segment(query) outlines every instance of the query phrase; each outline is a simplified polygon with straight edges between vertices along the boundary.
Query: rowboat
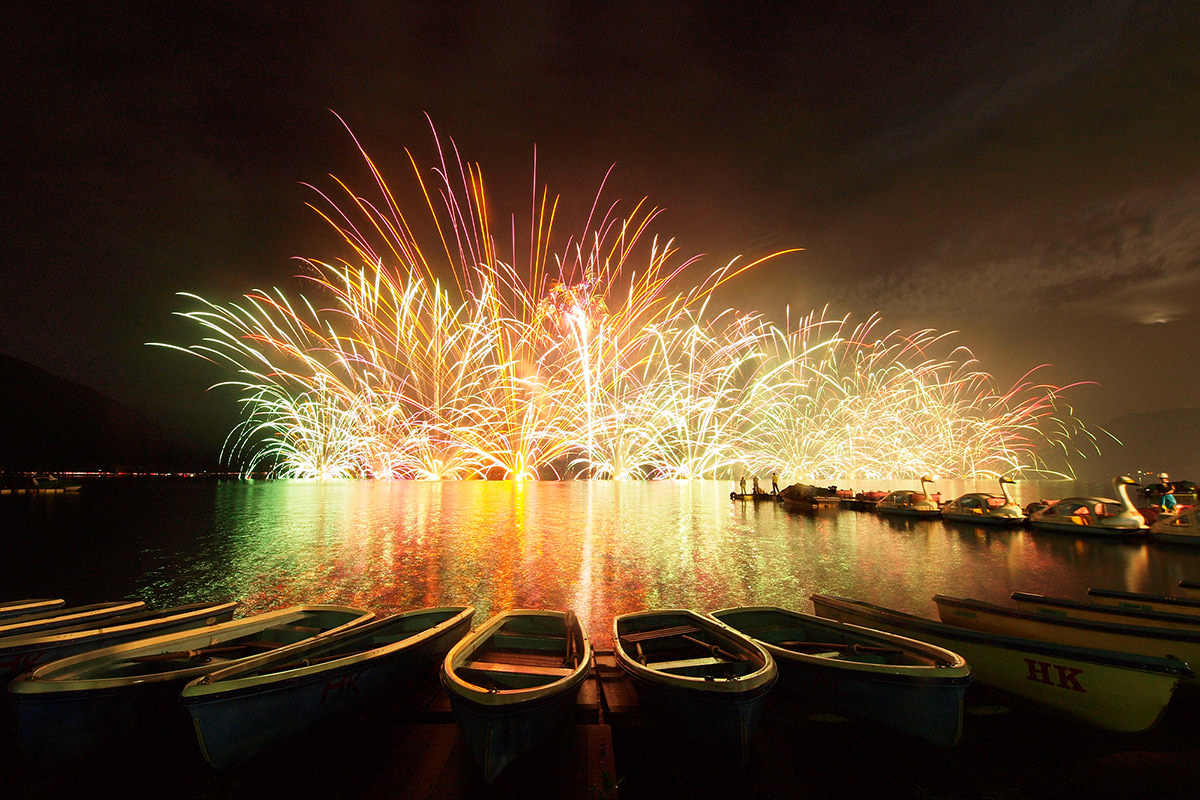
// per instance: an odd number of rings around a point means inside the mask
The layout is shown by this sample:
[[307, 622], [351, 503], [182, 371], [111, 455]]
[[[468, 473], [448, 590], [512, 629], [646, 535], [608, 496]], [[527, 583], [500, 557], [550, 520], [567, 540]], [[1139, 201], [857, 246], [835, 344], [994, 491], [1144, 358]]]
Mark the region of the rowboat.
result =
[[1017, 526], [1024, 523], [1027, 518], [1020, 505], [1014, 501], [1009, 493], [1008, 486], [1016, 482], [1011, 479], [1000, 476], [999, 481], [1001, 495], [985, 493], [967, 493], [942, 505], [941, 510], [942, 518], [953, 521], [980, 524]]
[[443, 661], [440, 676], [463, 737], [489, 784], [512, 762], [531, 749], [563, 722], [591, 666], [592, 648], [584, 628], [573, 612], [545, 610], [511, 610], [498, 613], [452, 647]]
[[27, 599], [23, 600], [0, 601], [0, 622], [11, 618], [28, 614], [60, 609], [65, 605], [65, 601], [61, 599]]
[[1048, 713], [1107, 730], [1133, 733], [1151, 728], [1161, 717], [1179, 681], [1196, 675], [1179, 659], [1147, 657], [997, 634], [982, 633], [858, 601], [814, 593], [811, 599], [819, 616], [900, 634], [946, 648], [967, 658], [975, 681]]
[[841, 499], [837, 494], [836, 489], [800, 483], [788, 485], [780, 491], [779, 496], [785, 508], [790, 510], [811, 511], [841, 508]]
[[1193, 631], [1067, 618], [1027, 612], [975, 600], [934, 595], [941, 621], [982, 632], [1024, 637], [1083, 647], [1110, 650], [1146, 656], [1178, 658], [1188, 664], [1200, 664], [1200, 631]]
[[1118, 499], [1090, 496], [1077, 496], [1057, 500], [1031, 512], [1029, 516], [1030, 523], [1034, 528], [1092, 535], [1121, 536], [1137, 535], [1146, 532], [1148, 526], [1128, 496], [1128, 486], [1136, 484], [1131, 478], [1122, 476], [1113, 479], [1112, 484]]
[[1184, 597], [1188, 599], [1193, 599], [1200, 600], [1200, 582], [1187, 580], [1179, 580], [1178, 585]]
[[181, 690], [181, 704], [190, 713], [204, 759], [217, 768], [231, 768], [246, 762], [268, 748], [303, 733], [319, 723], [400, 696], [424, 674], [434, 676], [447, 651], [469, 631], [474, 609], [468, 605], [411, 611], [352, 626], [273, 651], [267, 656], [239, 660], [192, 680]]
[[145, 603], [138, 600], [105, 602], [71, 607], [54, 607], [32, 610], [28, 612], [0, 619], [0, 638], [29, 635], [50, 630], [97, 623], [101, 620], [146, 609]]
[[[83, 623], [0, 638], [0, 682], [6, 682], [19, 674], [56, 659], [114, 644], [182, 630], [212, 626], [231, 619], [237, 606], [237, 602], [207, 602], [187, 604], [158, 610], [140, 610]], [[144, 606], [139, 600], [134, 607]]]
[[710, 615], [753, 639], [771, 654], [779, 668], [780, 686], [813, 705], [879, 724], [941, 747], [952, 747], [961, 737], [964, 694], [971, 681], [970, 668], [963, 657], [944, 648], [895, 635], [768, 605], [717, 610]]
[[1148, 533], [1153, 540], [1174, 544], [1193, 545], [1200, 545], [1200, 507], [1192, 506], [1175, 513], [1160, 514], [1157, 520], [1150, 527]]
[[1051, 597], [1038, 594], [1022, 592], [1012, 592], [1010, 596], [1020, 610], [1058, 618], [1102, 621], [1126, 625], [1137, 625], [1200, 632], [1200, 614], [1190, 614], [1148, 609], [1138, 609], [1122, 606]]
[[207, 626], [202, 629], [172, 632], [85, 652], [47, 663], [16, 679], [9, 686], [23, 748], [30, 758], [51, 759], [74, 755], [107, 738], [160, 731], [170, 726], [172, 720], [185, 725], [187, 717], [179, 707], [179, 692], [185, 683], [235, 659], [246, 658], [372, 619], [372, 613], [338, 606], [298, 606]]
[[920, 476], [921, 491], [907, 490], [897, 490], [891, 492], [878, 501], [875, 508], [879, 514], [909, 516], [923, 518], [933, 518], [939, 516], [941, 512], [938, 504], [931, 494], [925, 491], [925, 483], [933, 484], [933, 479], [927, 476]]
[[1200, 600], [1179, 597], [1094, 588], [1088, 588], [1087, 593], [1094, 603], [1148, 611], [1164, 611], [1174, 613], [1200, 615]]
[[636, 612], [615, 616], [613, 623], [614, 658], [621, 669], [629, 676], [641, 702], [680, 733], [719, 758], [743, 767], [748, 759], [754, 733], [762, 713], [766, 697], [778, 679], [778, 667], [766, 649], [730, 627], [710, 617], [688, 610], [679, 609]]

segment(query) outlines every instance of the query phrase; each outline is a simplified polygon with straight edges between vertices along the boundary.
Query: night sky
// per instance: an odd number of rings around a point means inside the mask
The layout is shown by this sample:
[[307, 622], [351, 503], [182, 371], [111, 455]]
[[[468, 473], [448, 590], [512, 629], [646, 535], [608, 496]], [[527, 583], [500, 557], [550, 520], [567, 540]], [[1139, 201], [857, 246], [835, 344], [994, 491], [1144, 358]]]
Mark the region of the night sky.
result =
[[232, 395], [204, 392], [226, 373], [145, 342], [193, 343], [200, 330], [171, 313], [194, 308], [180, 290], [225, 303], [254, 288], [293, 287], [299, 257], [333, 261], [343, 249], [307, 203], [337, 175], [365, 193], [370, 179], [339, 115], [416, 209], [405, 148], [430, 167], [434, 152], [429, 120], [485, 173], [496, 217], [528, 213], [536, 148], [538, 181], [563, 197], [558, 232], [578, 230], [609, 166], [616, 165], [603, 196], [630, 206], [644, 196], [664, 210], [654, 229], [700, 261], [703, 275], [740, 254], [750, 260], [784, 248], [805, 248], [743, 277], [725, 302], [779, 319], [828, 305], [834, 317], [884, 315], [881, 330], [950, 329], [1005, 386], [1039, 363], [1054, 365], [1038, 375], [1050, 383], [1097, 382], [1067, 395], [1084, 421], [1097, 424], [1129, 412], [1200, 405], [1195, 364], [1200, 319], [1200, 2], [1143, 0], [885, 3], [826, 0], [785, 4], [604, 3], [589, 11], [576, 3], [10, 3], [1, 11], [4, 119], [0, 351], [94, 388], [166, 422], [221, 436], [236, 417]]

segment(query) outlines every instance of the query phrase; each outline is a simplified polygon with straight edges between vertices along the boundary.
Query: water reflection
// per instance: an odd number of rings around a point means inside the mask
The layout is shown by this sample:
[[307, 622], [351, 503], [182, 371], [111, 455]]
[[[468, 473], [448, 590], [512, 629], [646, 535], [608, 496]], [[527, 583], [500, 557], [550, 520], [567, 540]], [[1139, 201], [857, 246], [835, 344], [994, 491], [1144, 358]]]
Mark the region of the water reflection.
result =
[[[718, 482], [348, 482], [188, 483], [134, 490], [116, 483], [90, 486], [84, 498], [52, 508], [23, 500], [0, 507], [13, 551], [0, 570], [7, 595], [61, 595], [78, 602], [137, 595], [156, 605], [233, 596], [250, 612], [296, 603], [328, 602], [364, 606], [386, 613], [427, 605], [471, 603], [481, 618], [508, 607], [575, 608], [599, 646], [607, 646], [614, 614], [651, 607], [708, 609], [763, 602], [807, 610], [812, 591], [845, 595], [932, 616], [935, 592], [1004, 602], [1013, 589], [1080, 598], [1089, 586], [1173, 594], [1180, 579], [1200, 579], [1200, 553], [1179, 547], [935, 521], [896, 519], [849, 511], [795, 513], [773, 503], [730, 502], [728, 485]], [[1085, 487], [1023, 486], [1022, 502]], [[944, 494], [974, 489], [942, 484]]]

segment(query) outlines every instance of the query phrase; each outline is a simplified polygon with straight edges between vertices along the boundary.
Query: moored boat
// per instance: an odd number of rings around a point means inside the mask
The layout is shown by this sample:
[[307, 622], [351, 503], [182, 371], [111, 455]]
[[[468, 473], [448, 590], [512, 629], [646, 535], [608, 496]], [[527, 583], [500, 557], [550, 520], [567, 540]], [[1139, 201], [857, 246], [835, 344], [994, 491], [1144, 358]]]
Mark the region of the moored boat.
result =
[[[139, 610], [82, 623], [0, 638], [0, 682], [6, 682], [19, 674], [56, 659], [109, 645], [191, 628], [209, 627], [232, 618], [237, 602], [209, 602], [187, 604], [158, 610]], [[134, 608], [145, 606], [138, 600]]]
[[1122, 476], [1113, 479], [1112, 484], [1118, 499], [1092, 496], [1076, 496], [1056, 500], [1030, 512], [1029, 521], [1034, 528], [1090, 535], [1119, 536], [1139, 535], [1145, 533], [1148, 527], [1143, 517], [1133, 504], [1128, 495], [1128, 486], [1135, 484], [1132, 479]]
[[970, 667], [962, 656], [938, 646], [900, 636], [771, 606], [749, 606], [711, 612], [713, 617], [746, 635], [765, 648], [775, 660], [779, 671], [779, 686], [802, 698], [805, 703], [876, 723], [940, 747], [952, 747], [961, 737], [964, 695], [971, 680]]
[[971, 599], [935, 595], [934, 599], [943, 622], [983, 632], [1028, 638], [1097, 649], [1102, 649], [1155, 657], [1174, 657], [1188, 664], [1200, 664], [1200, 631], [1193, 631], [1069, 618], [1028, 612]]
[[1173, 544], [1192, 545], [1200, 545], [1200, 507], [1191, 506], [1173, 513], [1160, 514], [1148, 531], [1148, 535], [1154, 540]]
[[677, 609], [635, 612], [619, 615], [613, 619], [614, 656], [619, 667], [629, 676], [642, 703], [666, 723], [717, 758], [744, 767], [766, 698], [778, 678], [778, 667], [766, 649], [730, 627], [710, 617], [689, 610]]
[[184, 727], [188, 717], [179, 706], [179, 692], [185, 683], [235, 659], [243, 659], [371, 619], [372, 613], [338, 606], [298, 606], [189, 630], [158, 635], [78, 654], [47, 663], [17, 678], [9, 686], [22, 745], [28, 757], [39, 759], [61, 758], [76, 754], [105, 739], [163, 730], [173, 719]]
[[474, 611], [469, 605], [414, 610], [344, 628], [272, 652], [267, 656], [239, 660], [190, 681], [181, 691], [181, 704], [190, 713], [203, 756], [212, 765], [223, 769], [238, 766], [267, 749], [302, 733], [321, 721], [404, 695], [424, 675], [434, 676], [445, 655], [469, 630]]
[[1193, 631], [1200, 631], [1200, 615], [1150, 609], [1138, 609], [1124, 606], [1074, 600], [1065, 598], [1048, 597], [1040, 594], [1015, 591], [1009, 595], [1019, 610], [1061, 618], [1091, 620], [1129, 625], [1136, 625]]
[[100, 621], [120, 615], [145, 610], [145, 602], [138, 600], [123, 600], [68, 607], [54, 606], [47, 608], [34, 610], [0, 619], [0, 639], [15, 636], [25, 636], [56, 629], [61, 629], [83, 625], [97, 625]]
[[60, 609], [66, 605], [64, 599], [33, 599], [0, 601], [0, 624], [7, 619], [28, 614]]
[[921, 490], [898, 490], [890, 492], [877, 502], [875, 509], [880, 514], [907, 516], [922, 518], [934, 518], [940, 516], [941, 510], [934, 496], [925, 490], [925, 483], [933, 484], [933, 478], [926, 476], [920, 476]]
[[820, 487], [812, 485], [799, 483], [789, 485], [779, 492], [779, 496], [785, 508], [792, 510], [811, 511], [834, 509], [840, 508], [841, 500], [835, 488]]
[[1200, 599], [1191, 599], [1179, 597], [1096, 588], [1089, 588], [1086, 594], [1096, 603], [1149, 611], [1163, 611], [1181, 614], [1192, 614], [1200, 616]]
[[490, 783], [511, 763], [540, 742], [563, 722], [591, 666], [592, 648], [585, 630], [574, 613], [549, 610], [511, 610], [498, 613], [452, 647], [443, 660], [440, 675], [464, 740]]
[[854, 600], [816, 594], [811, 599], [819, 616], [891, 632], [944, 647], [965, 657], [972, 670], [974, 681], [1052, 714], [1110, 731], [1137, 732], [1151, 728], [1163, 714], [1180, 679], [1194, 679], [1195, 675], [1180, 659], [1147, 657], [1096, 649], [1071, 646], [1027, 638], [984, 633]]
[[1011, 479], [1001, 476], [999, 480], [1001, 495], [978, 492], [964, 494], [943, 504], [941, 508], [942, 519], [979, 524], [1016, 526], [1024, 523], [1027, 517], [1020, 505], [1014, 501], [1009, 493], [1008, 486], [1016, 483]]

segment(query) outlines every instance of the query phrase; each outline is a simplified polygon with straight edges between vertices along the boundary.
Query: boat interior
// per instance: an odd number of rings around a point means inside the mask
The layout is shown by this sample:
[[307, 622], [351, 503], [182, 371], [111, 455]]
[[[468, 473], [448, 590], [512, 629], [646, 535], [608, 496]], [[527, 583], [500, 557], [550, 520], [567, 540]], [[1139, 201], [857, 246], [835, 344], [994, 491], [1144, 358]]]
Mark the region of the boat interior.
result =
[[749, 656], [743, 649], [708, 630], [686, 622], [680, 624], [659, 628], [619, 633], [621, 646], [627, 655], [654, 670], [684, 677], [730, 680], [753, 673], [762, 667], [762, 660]]
[[[525, 618], [517, 617], [506, 622], [473, 651], [467, 661], [456, 670], [463, 679], [475, 685], [496, 690], [527, 689], [549, 684], [572, 675], [578, 669], [583, 651], [582, 631], [571, 620], [564, 624], [561, 618]], [[557, 629], [547, 626], [545, 622], [554, 623]]]

